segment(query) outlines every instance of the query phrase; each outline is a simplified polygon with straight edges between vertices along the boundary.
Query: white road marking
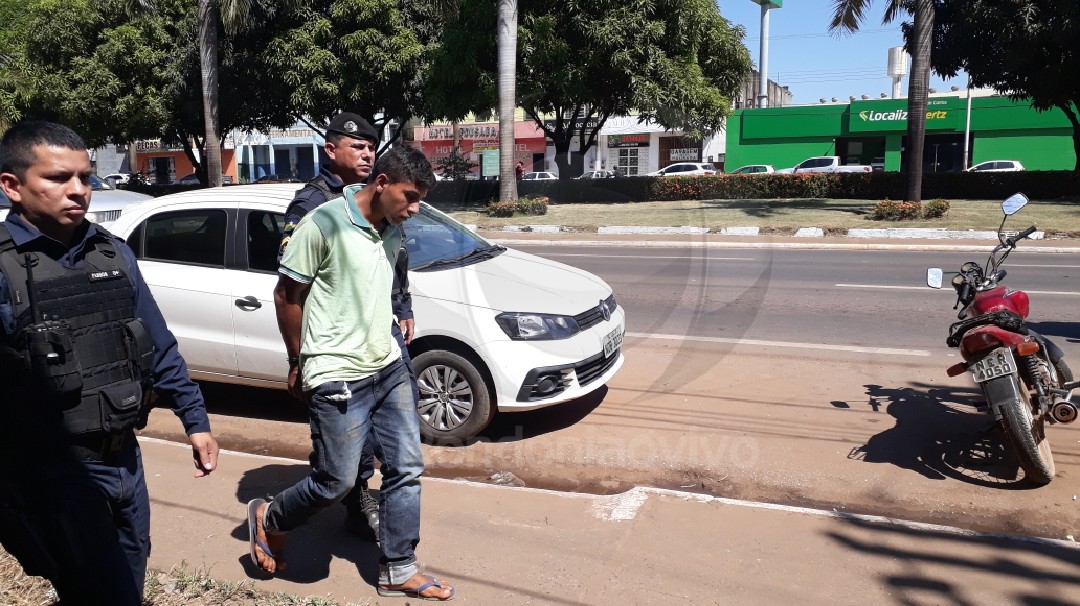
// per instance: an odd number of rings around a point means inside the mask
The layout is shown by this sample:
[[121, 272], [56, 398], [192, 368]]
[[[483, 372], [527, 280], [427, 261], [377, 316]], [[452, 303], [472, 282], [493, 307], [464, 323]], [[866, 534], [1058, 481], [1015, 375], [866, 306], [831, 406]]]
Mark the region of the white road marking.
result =
[[1080, 265], [1061, 265], [1045, 264], [1041, 265], [1031, 264], [1020, 264], [1008, 263], [1009, 267], [1039, 268], [1080, 268]]
[[[1080, 544], [1074, 541], [1003, 533], [989, 533], [948, 526], [924, 523], [875, 515], [858, 514], [755, 501], [746, 501], [667, 489], [637, 486], [619, 495], [602, 496], [583, 493], [571, 493], [546, 489], [495, 485], [470, 481], [425, 477], [424, 482], [451, 483], [475, 487], [481, 489], [519, 491], [547, 494], [570, 499], [582, 499], [603, 503], [617, 502], [632, 507], [635, 511], [652, 495], [675, 498], [690, 502], [713, 503], [729, 506], [778, 511], [900, 527], [922, 532], [940, 533], [973, 538], [992, 538], [1054, 546], [1072, 550], [1080, 550]], [[220, 450], [221, 454], [308, 465], [308, 460], [291, 459], [226, 450]], [[190, 450], [190, 444], [139, 435], [139, 442], [150, 442]], [[605, 505], [594, 505], [594, 511], [606, 510]], [[612, 501], [612, 496], [621, 497], [616, 501]], [[615, 521], [627, 518], [609, 518]], [[621, 511], [629, 511], [628, 507]]]
[[644, 491], [638, 491], [633, 489], [620, 494], [597, 497], [592, 504], [593, 515], [601, 519], [612, 521], [624, 521], [633, 520], [642, 506], [648, 500], [648, 494]]
[[929, 350], [912, 349], [884, 348], [814, 343], [785, 342], [730, 338], [656, 334], [626, 332], [624, 336], [629, 338], [675, 340], [714, 343], [771, 347], [840, 351], [844, 352], [902, 356], [927, 357], [932, 355]]
[[[836, 287], [849, 288], [872, 289], [909, 290], [922, 290], [926, 291], [933, 290], [942, 290], [946, 292], [954, 292], [950, 289], [935, 289], [924, 286], [905, 286], [883, 285], [840, 284], [835, 284]], [[1080, 292], [1062, 291], [1053, 291], [1023, 290], [1029, 294], [1051, 295], [1074, 296], [1080, 296]]]
[[750, 258], [728, 257], [704, 257], [689, 255], [691, 256], [661, 256], [629, 255], [600, 255], [577, 253], [548, 253], [540, 252], [537, 256], [548, 257], [577, 257], [600, 258], [634, 259], [653, 260], [679, 260], [683, 259], [690, 260], [717, 260], [740, 261], [754, 261]]

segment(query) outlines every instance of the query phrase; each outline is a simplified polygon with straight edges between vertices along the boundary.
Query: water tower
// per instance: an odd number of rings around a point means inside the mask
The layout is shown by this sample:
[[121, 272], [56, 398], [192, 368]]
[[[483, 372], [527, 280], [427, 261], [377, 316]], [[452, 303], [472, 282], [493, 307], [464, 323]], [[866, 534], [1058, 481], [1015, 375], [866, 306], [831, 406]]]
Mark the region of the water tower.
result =
[[761, 27], [759, 61], [759, 90], [757, 102], [757, 107], [768, 107], [768, 53], [769, 31], [769, 11], [773, 8], [782, 8], [784, 0], [750, 0], [761, 6]]
[[888, 50], [888, 61], [887, 74], [892, 80], [892, 99], [900, 98], [901, 94], [901, 83], [904, 76], [908, 74], [909, 57], [902, 47], [893, 47]]

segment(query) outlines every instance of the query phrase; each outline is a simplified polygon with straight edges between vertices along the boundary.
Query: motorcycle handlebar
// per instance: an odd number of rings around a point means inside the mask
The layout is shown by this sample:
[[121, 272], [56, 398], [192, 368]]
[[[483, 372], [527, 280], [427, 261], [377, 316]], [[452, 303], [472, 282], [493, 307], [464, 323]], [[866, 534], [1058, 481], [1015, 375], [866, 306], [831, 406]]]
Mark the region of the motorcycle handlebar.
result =
[[1006, 242], [1010, 247], [1014, 246], [1017, 242], [1026, 238], [1033, 234], [1037, 229], [1035, 225], [1030, 226], [1030, 227], [1019, 233], [1014, 237], [1007, 238]]

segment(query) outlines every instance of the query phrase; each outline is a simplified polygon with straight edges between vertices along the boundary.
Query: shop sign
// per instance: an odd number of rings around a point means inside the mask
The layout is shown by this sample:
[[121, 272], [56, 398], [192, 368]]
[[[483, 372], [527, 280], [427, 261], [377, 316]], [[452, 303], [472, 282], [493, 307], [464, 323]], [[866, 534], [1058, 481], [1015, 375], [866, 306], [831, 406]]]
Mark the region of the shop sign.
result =
[[168, 152], [183, 151], [182, 145], [178, 143], [163, 144], [159, 138], [154, 140], [140, 140], [135, 143], [137, 153], [162, 152]]
[[700, 150], [696, 148], [672, 148], [670, 152], [669, 158], [671, 162], [693, 162], [698, 160]]
[[646, 133], [644, 134], [636, 134], [614, 135], [608, 136], [608, 148], [650, 147], [650, 134]]
[[[579, 116], [574, 125], [574, 130], [576, 131], [584, 126], [585, 130], [590, 130], [600, 128], [599, 118], [594, 116], [590, 117], [586, 120]], [[544, 127], [550, 130], [554, 130], [556, 127], [556, 120], [552, 119], [547, 119], [543, 121]], [[563, 128], [570, 128], [570, 118], [563, 118]]]
[[[906, 129], [909, 114], [906, 107], [887, 107], [883, 109], [870, 109], [857, 111], [853, 104], [850, 117], [849, 126], [850, 131], [901, 131]], [[949, 108], [945, 100], [929, 100], [925, 120], [927, 129], [949, 129], [955, 127], [957, 111]]]
[[482, 176], [498, 176], [500, 171], [500, 155], [499, 150], [495, 149], [493, 150], [483, 150], [482, 153], [481, 172]]

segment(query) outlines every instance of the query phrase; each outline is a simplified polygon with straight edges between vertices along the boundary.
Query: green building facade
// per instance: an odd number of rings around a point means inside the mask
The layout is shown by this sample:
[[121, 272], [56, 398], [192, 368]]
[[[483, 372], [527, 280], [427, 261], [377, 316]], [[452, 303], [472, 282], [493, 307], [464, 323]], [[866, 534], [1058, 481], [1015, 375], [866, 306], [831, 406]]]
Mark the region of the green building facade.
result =
[[[847, 164], [883, 164], [886, 171], [899, 171], [906, 138], [907, 99], [902, 99], [854, 100], [849, 104], [827, 104], [738, 110], [728, 121], [725, 169], [729, 171], [746, 164], [770, 164], [779, 169], [793, 166], [812, 156], [837, 155]], [[971, 120], [970, 165], [989, 160], [1019, 160], [1027, 170], [1073, 170], [1076, 160], [1072, 139], [1073, 129], [1060, 108], [1038, 113], [1028, 103], [1011, 101], [1006, 96], [972, 97]], [[927, 172], [957, 171], [963, 167], [964, 137], [968, 100], [963, 96], [935, 97], [928, 99], [923, 169]]]

